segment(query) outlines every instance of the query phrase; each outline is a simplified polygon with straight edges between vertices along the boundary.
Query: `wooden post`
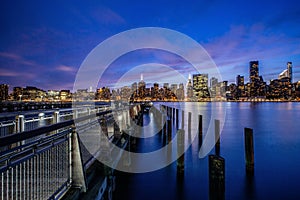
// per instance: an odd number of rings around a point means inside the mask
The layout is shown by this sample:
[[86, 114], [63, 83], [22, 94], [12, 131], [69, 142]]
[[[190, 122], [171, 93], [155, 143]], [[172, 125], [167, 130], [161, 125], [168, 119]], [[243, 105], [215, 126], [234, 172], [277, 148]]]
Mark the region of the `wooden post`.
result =
[[179, 125], [178, 127], [179, 120], [178, 119], [179, 115], [179, 111], [180, 110], [176, 109], [176, 125], [178, 129]]
[[219, 120], [215, 120], [215, 153], [216, 155], [220, 155], [220, 122]]
[[225, 159], [219, 156], [215, 155], [209, 155], [209, 199], [218, 200], [225, 199]]
[[244, 129], [244, 134], [245, 150], [245, 154], [246, 168], [246, 172], [249, 173], [253, 173], [254, 171], [254, 153], [253, 136], [253, 129], [247, 128]]
[[172, 124], [171, 119], [168, 119], [167, 122], [167, 128], [168, 132], [167, 130], [168, 143], [170, 143], [172, 138]]
[[182, 110], [182, 119], [181, 126], [183, 130], [184, 128], [184, 110]]
[[191, 121], [192, 113], [190, 112], [188, 112], [188, 133], [190, 136], [191, 132]]
[[177, 173], [179, 174], [183, 174], [184, 172], [184, 150], [185, 142], [184, 144], [185, 140], [185, 131], [183, 129], [179, 129], [177, 132], [177, 159], [178, 157], [177, 162]]
[[202, 117], [202, 115], [198, 115], [198, 138], [199, 148], [201, 148], [202, 144], [203, 132]]

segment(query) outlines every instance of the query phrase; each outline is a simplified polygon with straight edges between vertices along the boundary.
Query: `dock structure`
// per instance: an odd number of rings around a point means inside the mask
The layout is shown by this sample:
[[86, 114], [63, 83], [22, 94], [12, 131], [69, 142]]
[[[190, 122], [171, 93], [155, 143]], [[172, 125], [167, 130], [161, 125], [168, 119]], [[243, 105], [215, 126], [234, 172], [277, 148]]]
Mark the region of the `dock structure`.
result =
[[[52, 115], [47, 116], [43, 113], [38, 114], [37, 118], [28, 119], [23, 115], [18, 115], [13, 123], [1, 124], [0, 129], [0, 174], [1, 178], [0, 191], [0, 199], [18, 199], [22, 198], [33, 199], [85, 199], [96, 195], [97, 199], [111, 199], [114, 186], [114, 166], [118, 165], [120, 159], [112, 159], [110, 157], [120, 158], [122, 155], [111, 155], [116, 152], [110, 146], [116, 146], [122, 149], [127, 149], [129, 144], [130, 136], [120, 131], [127, 127], [122, 127], [124, 123], [116, 123], [112, 110], [106, 108], [102, 110], [98, 108], [89, 108], [84, 111], [79, 110], [69, 113], [60, 114], [57, 110]], [[131, 115], [131, 120], [137, 120], [137, 124], [143, 124], [142, 117], [142, 109], [137, 105], [132, 105], [129, 110], [118, 110], [118, 112], [129, 112], [125, 115]], [[100, 145], [92, 150], [82, 141], [87, 137], [100, 139], [96, 142]], [[100, 157], [107, 160], [111, 159], [111, 167], [105, 165], [99, 161]], [[97, 125], [102, 128], [96, 129]], [[115, 145], [108, 145], [110, 143]]]

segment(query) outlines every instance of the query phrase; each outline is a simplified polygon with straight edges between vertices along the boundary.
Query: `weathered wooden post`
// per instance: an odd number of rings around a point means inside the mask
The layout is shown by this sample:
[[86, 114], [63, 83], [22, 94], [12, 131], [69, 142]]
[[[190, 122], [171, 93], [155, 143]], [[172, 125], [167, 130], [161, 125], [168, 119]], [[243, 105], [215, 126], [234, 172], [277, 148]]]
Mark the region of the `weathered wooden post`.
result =
[[201, 148], [202, 144], [203, 132], [202, 117], [202, 115], [198, 115], [198, 138], [199, 148]]
[[188, 133], [190, 136], [191, 132], [191, 121], [192, 113], [190, 112], [188, 112]]
[[176, 125], [178, 129], [179, 125], [178, 127], [179, 120], [178, 118], [179, 116], [179, 109], [176, 109]]
[[209, 195], [210, 199], [215, 200], [220, 200], [225, 199], [225, 159], [219, 156], [215, 155], [209, 155]]
[[220, 155], [220, 122], [219, 120], [215, 120], [215, 153], [216, 155]]
[[247, 128], [244, 129], [244, 133], [245, 151], [246, 168], [246, 172], [250, 174], [254, 172], [254, 153], [253, 136], [253, 129]]
[[184, 153], [185, 137], [185, 131], [183, 129], [179, 129], [177, 132], [177, 159], [178, 157], [177, 162], [177, 173], [182, 175], [184, 172]]
[[171, 119], [168, 119], [167, 122], [167, 131], [168, 143], [170, 143], [172, 138], [172, 124]]
[[181, 125], [182, 129], [184, 129], [184, 110], [182, 110], [182, 118], [181, 116], [182, 120]]

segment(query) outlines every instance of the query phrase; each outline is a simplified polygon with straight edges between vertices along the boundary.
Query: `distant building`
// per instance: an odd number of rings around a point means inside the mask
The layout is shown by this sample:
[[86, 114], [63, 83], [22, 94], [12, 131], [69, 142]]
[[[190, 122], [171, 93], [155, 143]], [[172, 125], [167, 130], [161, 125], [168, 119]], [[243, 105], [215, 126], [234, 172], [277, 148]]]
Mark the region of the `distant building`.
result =
[[59, 93], [59, 99], [63, 101], [68, 101], [72, 99], [72, 95], [70, 91], [71, 90], [61, 90]]
[[180, 101], [183, 101], [184, 99], [184, 84], [182, 83], [180, 83], [178, 88], [176, 92], [177, 99]]
[[244, 76], [237, 75], [236, 80], [236, 88], [237, 86], [236, 95], [237, 98], [244, 97], [246, 96], [245, 85], [244, 80]]
[[23, 90], [22, 100], [38, 101], [42, 101], [47, 95], [46, 91], [43, 90], [36, 87], [30, 86], [26, 86]]
[[47, 95], [48, 100], [52, 101], [56, 101], [60, 100], [60, 91], [56, 90], [48, 90]]
[[13, 90], [13, 94], [12, 92], [13, 98], [15, 101], [21, 101], [22, 100], [23, 92], [23, 88], [21, 87], [14, 87]]
[[191, 75], [189, 75], [187, 86], [187, 99], [190, 100], [193, 98], [193, 87], [191, 77]]
[[193, 77], [193, 91], [194, 95], [197, 99], [204, 98], [208, 98], [210, 97], [208, 87], [208, 74], [194, 74]]
[[292, 74], [292, 62], [287, 62], [287, 68], [278, 75], [278, 79], [280, 80], [285, 79], [287, 78], [292, 84], [292, 77], [293, 79]]
[[8, 96], [9, 86], [6, 84], [0, 84], [0, 101], [4, 101], [8, 100]]

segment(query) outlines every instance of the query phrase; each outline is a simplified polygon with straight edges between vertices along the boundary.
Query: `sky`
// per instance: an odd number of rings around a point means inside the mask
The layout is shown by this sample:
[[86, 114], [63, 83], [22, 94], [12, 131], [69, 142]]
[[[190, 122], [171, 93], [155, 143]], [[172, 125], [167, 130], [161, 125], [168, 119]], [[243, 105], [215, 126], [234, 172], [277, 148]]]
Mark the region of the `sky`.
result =
[[[10, 88], [18, 86], [35, 86], [44, 90], [55, 89], [73, 89], [74, 81], [82, 63], [93, 49], [103, 41], [123, 31], [143, 27], [161, 27], [171, 29], [183, 33], [196, 41], [206, 50], [217, 66], [224, 81], [234, 82], [237, 75], [244, 75], [247, 82], [249, 74], [249, 61], [258, 59], [260, 72], [266, 82], [277, 77], [279, 73], [285, 69], [288, 61], [293, 62], [294, 81], [300, 80], [300, 4], [297, 0], [257, 1], [230, 1], [206, 0], [190, 1], [174, 0], [170, 1], [156, 0], [149, 1], [139, 0], [128, 1], [122, 0], [56, 1], [58, 0], [46, 1], [29, 0], [25, 1], [2, 0], [0, 10], [0, 83], [10, 84]], [[118, 83], [123, 75], [132, 71], [138, 63], [139, 69], [135, 75], [131, 74], [132, 80], [139, 81], [141, 70], [151, 68], [148, 63], [162, 63], [172, 68], [183, 68], [180, 72], [182, 76], [187, 78], [190, 71], [185, 69], [186, 62], [177, 56], [167, 52], [147, 50], [129, 53], [120, 57], [111, 64], [106, 75], [100, 78], [98, 86], [113, 86], [114, 83]], [[155, 76], [147, 77], [147, 72], [143, 78], [149, 82], [171, 82], [178, 83], [183, 80], [169, 78], [171, 74], [161, 75], [155, 81]], [[160, 69], [156, 65], [153, 70]]]

